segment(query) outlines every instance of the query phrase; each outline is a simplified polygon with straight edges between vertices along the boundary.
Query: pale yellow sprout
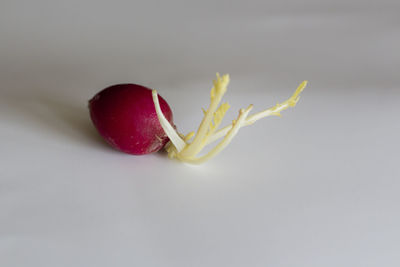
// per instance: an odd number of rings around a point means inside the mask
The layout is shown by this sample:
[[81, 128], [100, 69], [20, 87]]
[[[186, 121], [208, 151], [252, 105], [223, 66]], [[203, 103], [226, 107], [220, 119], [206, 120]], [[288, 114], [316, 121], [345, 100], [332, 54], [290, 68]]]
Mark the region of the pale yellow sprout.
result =
[[[298, 87], [293, 95], [287, 100], [280, 104], [279, 103], [277, 104], [273, 107], [258, 113], [252, 115], [247, 118], [243, 126], [251, 125], [251, 124], [260, 119], [270, 116], [281, 116], [280, 112], [290, 107], [294, 107], [299, 100], [299, 95], [305, 88], [307, 84], [307, 81], [303, 81]], [[219, 130], [214, 134], [207, 140], [207, 144], [211, 143], [220, 138], [224, 136], [225, 136], [232, 126], [233, 125], [229, 125]]]
[[[178, 133], [170, 124], [161, 111], [156, 90], [152, 91], [153, 100], [160, 123], [170, 140], [167, 144], [165, 148], [170, 158], [176, 158], [184, 162], [197, 164], [206, 161], [215, 156], [225, 148], [230, 143], [241, 127], [249, 125], [262, 118], [273, 115], [280, 116], [280, 112], [290, 107], [294, 107], [299, 99], [299, 94], [306, 88], [307, 81], [302, 82], [292, 96], [287, 100], [268, 109], [249, 116], [249, 113], [253, 107], [252, 105], [245, 109], [240, 109], [238, 117], [229, 125], [217, 131], [217, 129], [230, 106], [226, 103], [223, 103], [218, 107], [221, 100], [226, 91], [230, 80], [227, 74], [221, 77], [217, 73], [217, 79], [213, 81], [213, 87], [210, 93], [211, 102], [207, 110], [203, 109], [204, 115], [203, 119], [196, 133], [192, 132], [186, 135]], [[204, 155], [198, 156], [205, 146], [223, 137], [223, 139], [212, 149]], [[193, 138], [193, 141], [189, 141]]]

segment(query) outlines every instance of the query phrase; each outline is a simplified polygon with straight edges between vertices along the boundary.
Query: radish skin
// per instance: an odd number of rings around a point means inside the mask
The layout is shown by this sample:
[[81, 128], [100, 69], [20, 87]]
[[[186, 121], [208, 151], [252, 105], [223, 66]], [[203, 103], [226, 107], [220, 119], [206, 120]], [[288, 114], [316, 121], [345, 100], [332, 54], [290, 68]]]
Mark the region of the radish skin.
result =
[[[96, 94], [89, 102], [90, 116], [94, 125], [102, 137], [114, 148], [123, 152], [136, 155], [142, 155], [151, 153], [161, 150], [169, 140], [159, 122], [158, 116], [153, 102], [151, 89], [137, 84], [117, 84], [109, 87]], [[162, 97], [158, 96], [159, 108], [165, 119], [173, 128], [173, 114], [168, 104]]]

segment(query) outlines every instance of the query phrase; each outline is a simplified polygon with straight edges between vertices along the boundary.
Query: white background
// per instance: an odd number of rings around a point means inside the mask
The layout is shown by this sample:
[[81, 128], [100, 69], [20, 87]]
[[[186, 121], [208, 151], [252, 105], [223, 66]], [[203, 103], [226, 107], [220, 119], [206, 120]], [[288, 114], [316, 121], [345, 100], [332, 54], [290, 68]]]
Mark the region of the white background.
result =
[[[400, 266], [399, 164], [400, 101], [400, 4], [396, 1], [250, 1], [97, 1], [92, 0], [46, 1], [1, 0], [0, 8], [0, 267], [107, 266], [191, 266], [292, 266], [296, 267], [359, 266]], [[310, 81], [297, 106], [283, 113], [283, 118], [267, 118], [241, 130], [231, 145], [212, 161], [196, 167], [169, 160], [163, 153], [139, 157], [123, 154], [108, 147], [95, 132], [88, 115], [87, 102], [98, 91], [111, 84], [133, 82], [156, 88], [173, 109], [175, 123], [183, 133], [195, 130], [202, 117], [201, 107], [207, 107], [211, 82], [216, 72], [231, 73], [231, 84], [225, 98], [232, 106], [226, 123], [235, 117], [238, 109], [253, 103], [257, 112], [287, 98], [303, 79]]]

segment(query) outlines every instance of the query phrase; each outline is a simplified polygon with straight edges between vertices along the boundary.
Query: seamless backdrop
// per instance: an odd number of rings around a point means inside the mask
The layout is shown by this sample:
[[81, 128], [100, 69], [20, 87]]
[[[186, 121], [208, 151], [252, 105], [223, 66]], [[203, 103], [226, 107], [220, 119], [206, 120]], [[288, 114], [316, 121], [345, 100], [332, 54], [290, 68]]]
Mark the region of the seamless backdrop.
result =
[[[0, 267], [106, 266], [181, 267], [194, 266], [333, 267], [400, 266], [399, 193], [400, 79], [400, 5], [398, 1], [313, 1], [220, 1], [96, 1], [92, 0], [50, 1], [1, 0], [0, 9]], [[195, 130], [202, 117], [201, 108], [208, 105], [210, 84], [216, 72], [231, 74], [231, 83], [224, 99], [232, 105], [225, 123], [233, 119], [238, 109], [253, 103], [255, 113], [287, 99], [302, 80], [310, 80], [296, 107], [282, 113], [283, 118], [267, 118], [241, 130], [231, 145], [213, 160], [199, 166], [192, 166], [169, 160], [163, 152], [139, 157], [120, 153], [107, 146], [97, 134], [88, 117], [87, 101], [100, 90], [112, 84], [131, 82], [154, 88], [170, 103], [178, 130], [184, 133]]]

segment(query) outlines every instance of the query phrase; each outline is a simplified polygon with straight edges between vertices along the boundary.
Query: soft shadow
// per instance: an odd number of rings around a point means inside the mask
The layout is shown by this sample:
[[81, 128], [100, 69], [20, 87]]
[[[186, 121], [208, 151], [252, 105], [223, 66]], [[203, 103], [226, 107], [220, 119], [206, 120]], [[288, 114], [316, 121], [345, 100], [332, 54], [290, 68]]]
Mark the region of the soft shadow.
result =
[[81, 100], [78, 102], [71, 98], [56, 94], [42, 93], [36, 93], [29, 96], [25, 96], [10, 94], [1, 99], [6, 100], [7, 110], [12, 120], [16, 120], [20, 123], [26, 124], [39, 134], [45, 131], [67, 140], [84, 145], [87, 145], [117, 152], [107, 144], [97, 132], [92, 123], [89, 114], [87, 103]]
[[[49, 110], [53, 114], [42, 121], [48, 125], [48, 127], [69, 138], [71, 138], [82, 143], [90, 144], [100, 146], [105, 149], [114, 150], [103, 140], [94, 127], [90, 119], [89, 112], [87, 105], [81, 105], [72, 101], [67, 101], [63, 100], [58, 97], [51, 97], [48, 94], [37, 99], [38, 103]], [[64, 124], [62, 127], [60, 123]]]

